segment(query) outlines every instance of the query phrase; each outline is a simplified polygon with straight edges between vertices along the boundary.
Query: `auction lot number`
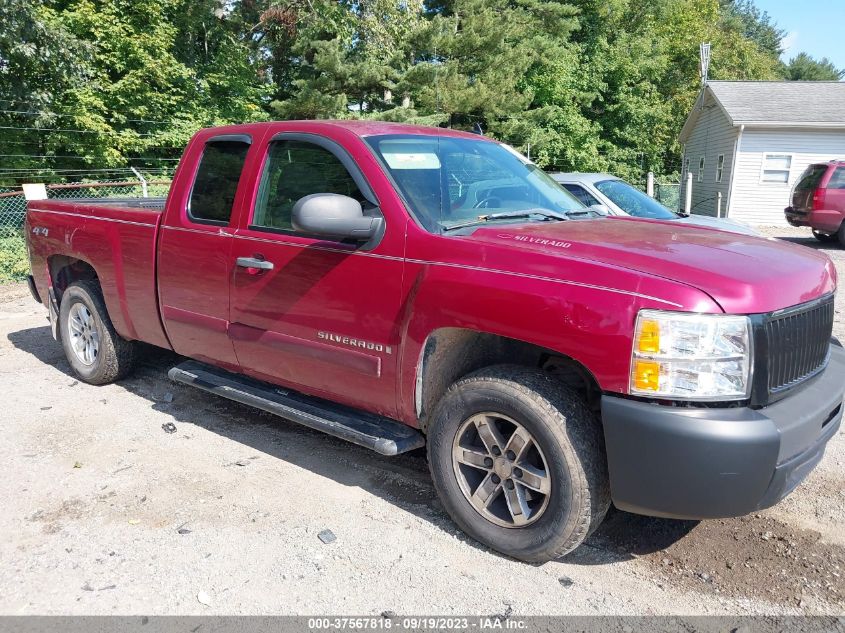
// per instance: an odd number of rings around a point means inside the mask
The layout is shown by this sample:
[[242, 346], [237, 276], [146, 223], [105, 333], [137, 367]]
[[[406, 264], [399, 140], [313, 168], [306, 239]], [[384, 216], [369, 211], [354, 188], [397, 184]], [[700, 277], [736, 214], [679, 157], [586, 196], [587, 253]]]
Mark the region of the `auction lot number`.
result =
[[394, 618], [376, 617], [320, 617], [308, 619], [308, 630], [381, 630], [395, 629], [400, 631], [433, 630], [519, 630], [525, 629], [525, 622], [517, 619], [505, 619], [497, 617], [470, 618], [464, 617], [398, 617]]

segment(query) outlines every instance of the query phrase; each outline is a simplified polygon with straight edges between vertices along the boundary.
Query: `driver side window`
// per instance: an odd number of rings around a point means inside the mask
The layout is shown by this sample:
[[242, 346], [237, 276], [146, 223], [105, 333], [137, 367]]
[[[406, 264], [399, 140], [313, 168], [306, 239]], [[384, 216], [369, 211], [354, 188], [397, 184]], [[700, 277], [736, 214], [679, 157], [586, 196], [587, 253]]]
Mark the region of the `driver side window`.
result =
[[337, 157], [327, 150], [311, 143], [300, 141], [284, 140], [271, 143], [260, 184], [258, 195], [250, 228], [266, 228], [292, 232], [291, 215], [294, 204], [302, 197], [317, 193], [334, 193], [351, 197], [363, 203], [365, 199], [352, 177]]

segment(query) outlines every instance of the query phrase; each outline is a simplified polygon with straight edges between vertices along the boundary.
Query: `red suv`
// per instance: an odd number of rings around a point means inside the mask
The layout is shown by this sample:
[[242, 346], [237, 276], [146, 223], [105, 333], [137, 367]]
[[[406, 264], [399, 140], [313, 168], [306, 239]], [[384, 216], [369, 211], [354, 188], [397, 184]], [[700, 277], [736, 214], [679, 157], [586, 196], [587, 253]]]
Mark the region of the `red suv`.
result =
[[835, 160], [827, 163], [813, 164], [808, 167], [799, 179], [792, 192], [790, 206], [785, 209], [786, 220], [793, 226], [811, 226], [814, 236], [819, 240], [825, 242], [837, 240], [845, 246], [845, 181], [845, 160]]

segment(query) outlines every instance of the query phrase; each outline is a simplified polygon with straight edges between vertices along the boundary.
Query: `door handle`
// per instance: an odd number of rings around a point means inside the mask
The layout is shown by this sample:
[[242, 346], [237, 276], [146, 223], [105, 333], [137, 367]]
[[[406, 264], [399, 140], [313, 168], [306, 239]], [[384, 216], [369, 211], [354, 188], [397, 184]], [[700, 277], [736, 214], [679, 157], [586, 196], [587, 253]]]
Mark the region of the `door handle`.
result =
[[274, 263], [259, 258], [251, 257], [239, 257], [236, 261], [236, 266], [259, 271], [266, 271], [274, 269]]

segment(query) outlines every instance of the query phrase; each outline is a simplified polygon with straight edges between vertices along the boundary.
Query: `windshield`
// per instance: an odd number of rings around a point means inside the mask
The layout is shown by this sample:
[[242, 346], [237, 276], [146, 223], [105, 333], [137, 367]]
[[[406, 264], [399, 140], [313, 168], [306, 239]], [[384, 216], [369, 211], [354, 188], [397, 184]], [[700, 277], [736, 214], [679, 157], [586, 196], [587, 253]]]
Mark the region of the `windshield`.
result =
[[606, 180], [595, 183], [595, 187], [621, 209], [630, 215], [636, 217], [655, 219], [675, 219], [679, 216], [671, 211], [643, 192], [622, 180]]
[[[523, 158], [514, 150], [488, 140], [416, 135], [385, 135], [366, 138], [391, 175], [415, 215], [428, 230], [440, 232], [474, 221], [519, 222], [548, 219], [543, 213], [560, 213], [583, 210], [584, 206], [540, 169]], [[531, 212], [517, 217], [503, 217], [520, 211]]]

